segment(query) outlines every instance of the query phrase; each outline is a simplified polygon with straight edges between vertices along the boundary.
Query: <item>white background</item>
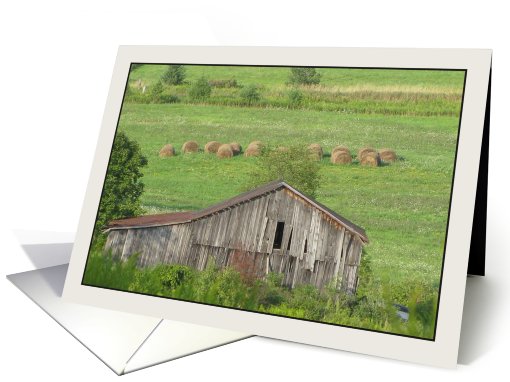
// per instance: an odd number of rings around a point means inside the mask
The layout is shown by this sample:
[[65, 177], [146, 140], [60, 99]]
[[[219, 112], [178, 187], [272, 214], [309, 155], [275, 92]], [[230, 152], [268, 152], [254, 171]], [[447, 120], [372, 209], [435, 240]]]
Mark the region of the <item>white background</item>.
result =
[[[75, 232], [94, 152], [118, 44], [320, 46], [494, 48], [488, 220], [487, 278], [469, 279], [458, 369], [443, 370], [361, 355], [260, 338], [254, 338], [123, 376], [127, 380], [167, 379], [182, 380], [341, 380], [345, 378], [412, 381], [502, 379], [509, 377], [506, 353], [510, 353], [508, 255], [510, 226], [506, 218], [510, 211], [508, 193], [508, 124], [510, 60], [508, 13], [502, 6], [505, 2], [487, 1], [473, 7], [466, 1], [430, 1], [419, 3], [404, 1], [352, 1], [347, 4], [336, 1], [327, 2], [267, 1], [250, 2], [234, 1], [91, 1], [80, 3], [48, 0], [4, 3], [0, 7], [0, 144], [0, 204], [1, 275], [20, 272], [34, 267], [19, 246], [20, 231]], [[3, 277], [0, 283], [2, 304], [0, 379], [7, 380], [114, 380], [116, 376]]]

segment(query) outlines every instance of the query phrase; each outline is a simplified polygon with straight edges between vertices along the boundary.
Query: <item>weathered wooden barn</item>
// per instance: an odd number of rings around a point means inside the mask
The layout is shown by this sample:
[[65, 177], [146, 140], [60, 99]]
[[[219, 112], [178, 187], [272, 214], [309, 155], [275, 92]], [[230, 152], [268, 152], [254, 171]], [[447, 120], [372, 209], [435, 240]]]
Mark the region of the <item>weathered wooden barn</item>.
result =
[[349, 293], [355, 293], [358, 281], [358, 271], [363, 245], [369, 242], [364, 230], [282, 181], [275, 181], [200, 211], [171, 213], [136, 217], [112, 221], [107, 228], [108, 235], [105, 249], [124, 260], [139, 252], [139, 266], [148, 266], [161, 263], [187, 265], [203, 271], [209, 261], [214, 261], [217, 267], [233, 266], [245, 276], [262, 278], [269, 272], [278, 272], [284, 275], [283, 284], [291, 288], [299, 284], [310, 284], [320, 288], [331, 282]]

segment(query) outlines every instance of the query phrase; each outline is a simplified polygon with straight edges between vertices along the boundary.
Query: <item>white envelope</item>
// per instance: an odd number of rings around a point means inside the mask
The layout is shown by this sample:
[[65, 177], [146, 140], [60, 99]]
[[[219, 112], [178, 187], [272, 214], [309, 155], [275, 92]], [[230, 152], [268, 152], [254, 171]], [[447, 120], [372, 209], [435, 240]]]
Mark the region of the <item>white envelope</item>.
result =
[[[120, 375], [222, 345], [250, 337], [243, 333], [166, 320], [104, 309], [83, 305], [61, 302], [61, 297], [68, 265], [64, 264], [6, 276], [7, 278], [88, 349], [116, 373]], [[42, 244], [23, 247], [31, 259], [40, 258], [37, 254], [52, 248], [57, 258], [64, 259], [71, 249], [71, 244]]]

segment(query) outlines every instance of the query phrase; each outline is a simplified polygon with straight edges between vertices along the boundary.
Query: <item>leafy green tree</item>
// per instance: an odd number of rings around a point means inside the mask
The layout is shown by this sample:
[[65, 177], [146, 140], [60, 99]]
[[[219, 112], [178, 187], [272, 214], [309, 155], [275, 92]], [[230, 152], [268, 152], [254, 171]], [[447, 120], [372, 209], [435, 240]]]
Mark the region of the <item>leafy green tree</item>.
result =
[[162, 83], [163, 82], [159, 81], [155, 83], [150, 90], [151, 94], [154, 95], [159, 95], [163, 92], [164, 88]]
[[161, 81], [157, 81], [150, 89], [150, 96], [152, 101], [156, 103], [159, 103], [160, 99], [161, 99], [163, 91], [164, 90], [163, 85]]
[[169, 65], [167, 69], [161, 78], [161, 79], [165, 84], [172, 85], [178, 85], [183, 83], [186, 76], [186, 71], [184, 66], [182, 65]]
[[308, 149], [303, 146], [293, 146], [283, 149], [263, 150], [261, 156], [257, 158], [255, 169], [251, 172], [247, 186], [248, 190], [269, 182], [280, 179], [311, 197], [316, 197], [318, 189], [320, 185], [320, 167], [319, 163], [311, 157]]
[[260, 100], [260, 95], [256, 86], [254, 85], [248, 85], [243, 88], [240, 93], [241, 98], [245, 100], [250, 105]]
[[297, 68], [292, 68], [289, 77], [289, 83], [292, 84], [310, 85], [319, 84], [320, 82], [321, 75], [317, 72], [315, 68], [305, 67], [295, 67]]
[[210, 96], [211, 92], [211, 87], [209, 83], [205, 77], [201, 77], [193, 84], [191, 88], [189, 93], [190, 97], [194, 100], [202, 100], [206, 99]]
[[144, 185], [141, 181], [142, 175], [141, 168], [147, 165], [147, 158], [142, 154], [138, 143], [128, 138], [124, 132], [118, 132], [115, 138], [106, 176], [94, 230], [95, 235], [99, 234], [104, 227], [112, 220], [122, 218], [140, 215], [143, 211], [140, 202], [140, 197], [143, 193]]

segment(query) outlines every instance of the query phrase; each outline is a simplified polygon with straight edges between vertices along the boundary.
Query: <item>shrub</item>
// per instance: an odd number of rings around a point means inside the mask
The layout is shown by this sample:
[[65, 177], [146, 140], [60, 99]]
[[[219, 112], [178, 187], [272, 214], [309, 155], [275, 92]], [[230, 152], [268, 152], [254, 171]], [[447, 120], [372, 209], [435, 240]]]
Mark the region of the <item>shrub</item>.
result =
[[158, 99], [156, 103], [178, 103], [180, 100], [178, 96], [176, 95], [165, 94], [161, 94]]
[[237, 271], [230, 267], [227, 267], [221, 271], [217, 279], [215, 287], [216, 289], [217, 303], [224, 306], [243, 307], [244, 298], [247, 293], [247, 289], [246, 284], [243, 283], [241, 276]]
[[165, 83], [169, 85], [178, 85], [183, 83], [185, 78], [185, 69], [183, 65], [169, 65], [165, 73], [162, 75], [161, 80]]
[[160, 96], [163, 92], [164, 89], [161, 81], [157, 81], [150, 89], [150, 93], [153, 98], [156, 97]]
[[288, 93], [288, 97], [289, 103], [291, 106], [297, 106], [301, 104], [303, 97], [303, 93], [296, 89], [293, 89]]
[[189, 267], [182, 265], [176, 265], [162, 266], [160, 272], [160, 276], [161, 284], [166, 288], [172, 290], [180, 286], [184, 283], [189, 281], [193, 275], [192, 271]]
[[250, 105], [260, 100], [260, 95], [255, 85], [248, 85], [241, 90], [240, 94], [241, 98], [245, 101]]
[[[292, 186], [300, 190], [304, 193], [313, 198], [315, 197], [320, 184], [320, 164], [310, 156], [308, 148], [300, 146], [292, 146], [285, 150], [263, 150], [257, 162], [257, 167], [250, 173], [250, 177], [247, 186], [248, 190], [269, 182], [280, 179], [285, 181]], [[250, 148], [248, 148], [245, 153], [246, 156]]]
[[197, 279], [194, 285], [194, 297], [196, 301], [205, 302], [209, 302], [209, 298], [214, 298], [215, 294], [212, 287], [217, 279], [219, 272], [215, 267], [213, 262], [208, 262], [206, 268], [202, 271], [198, 273]]
[[315, 68], [305, 67], [300, 68], [292, 68], [289, 77], [289, 84], [308, 85], [315, 85], [320, 83], [321, 74], [317, 72]]
[[326, 314], [326, 302], [324, 297], [320, 294], [319, 290], [311, 285], [299, 285], [293, 289], [292, 297], [288, 305], [292, 308], [297, 309], [302, 309], [305, 313], [305, 318], [316, 321], [320, 320]]
[[211, 87], [205, 77], [202, 77], [196, 81], [192, 86], [189, 92], [189, 95], [191, 99], [196, 100], [202, 100], [206, 99], [210, 96], [211, 92]]
[[273, 272], [269, 272], [266, 277], [265, 281], [262, 285], [261, 291], [259, 297], [259, 304], [265, 307], [274, 306], [281, 304], [285, 301], [285, 297], [283, 288], [281, 286], [285, 274]]
[[178, 96], [169, 94], [165, 94], [164, 91], [163, 85], [159, 82], [155, 85], [154, 85], [149, 95], [150, 103], [156, 104], [171, 103], [175, 103], [179, 102], [179, 100]]

